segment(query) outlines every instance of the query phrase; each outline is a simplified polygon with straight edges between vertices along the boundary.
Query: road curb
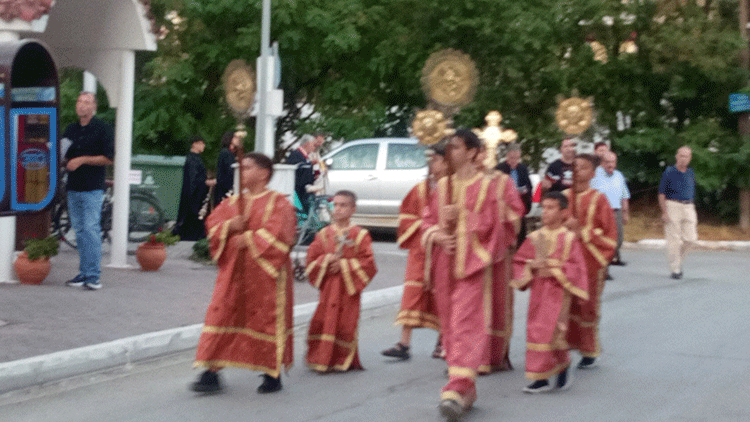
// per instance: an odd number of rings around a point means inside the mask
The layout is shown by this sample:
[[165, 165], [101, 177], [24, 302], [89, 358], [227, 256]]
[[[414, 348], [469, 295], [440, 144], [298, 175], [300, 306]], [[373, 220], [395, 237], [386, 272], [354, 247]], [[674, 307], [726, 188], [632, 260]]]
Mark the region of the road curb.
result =
[[[731, 250], [735, 251], [750, 250], [750, 241], [708, 241], [698, 240], [695, 247], [699, 249], [716, 250]], [[640, 249], [665, 249], [666, 245], [666, 241], [663, 239], [643, 239], [637, 242], [624, 242], [623, 245], [625, 248]]]
[[[189, 350], [195, 348], [202, 328], [202, 323], [188, 326], [143, 334], [98, 344], [8, 362], [0, 363], [0, 394], [85, 374], [129, 365], [135, 362]], [[363, 293], [361, 300], [362, 317], [367, 312], [381, 307], [399, 303], [403, 292], [403, 285]], [[307, 326], [317, 306], [317, 301], [294, 306], [294, 327]]]

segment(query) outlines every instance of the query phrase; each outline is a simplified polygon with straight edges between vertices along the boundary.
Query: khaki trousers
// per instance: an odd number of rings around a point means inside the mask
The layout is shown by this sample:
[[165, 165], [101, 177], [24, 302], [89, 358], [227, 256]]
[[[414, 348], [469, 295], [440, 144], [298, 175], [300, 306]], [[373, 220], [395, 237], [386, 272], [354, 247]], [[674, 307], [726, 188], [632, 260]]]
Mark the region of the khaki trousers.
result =
[[667, 200], [666, 205], [668, 221], [665, 225], [666, 250], [671, 272], [678, 273], [682, 273], [682, 264], [684, 256], [687, 251], [697, 240], [697, 217], [694, 204], [684, 204], [671, 200]]

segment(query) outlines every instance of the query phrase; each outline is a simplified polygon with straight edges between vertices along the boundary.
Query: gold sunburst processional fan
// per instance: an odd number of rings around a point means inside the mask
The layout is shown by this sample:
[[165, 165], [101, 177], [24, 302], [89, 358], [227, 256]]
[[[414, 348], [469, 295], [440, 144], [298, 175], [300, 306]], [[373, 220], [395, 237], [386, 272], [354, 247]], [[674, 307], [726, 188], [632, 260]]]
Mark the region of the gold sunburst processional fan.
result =
[[434, 145], [453, 133], [452, 125], [452, 117], [464, 106], [468, 104], [473, 100], [478, 82], [478, 74], [475, 63], [469, 56], [457, 50], [451, 49], [444, 49], [431, 54], [427, 60], [422, 70], [421, 84], [424, 93], [428, 100], [428, 106], [426, 110], [422, 110], [417, 113], [412, 124], [412, 132], [423, 145]]
[[557, 97], [558, 107], [555, 113], [555, 119], [558, 126], [562, 131], [568, 135], [578, 135], [584, 132], [590, 127], [593, 122], [593, 97], [589, 97], [585, 99], [575, 96], [565, 99]]
[[240, 119], [247, 115], [254, 101], [256, 89], [255, 76], [251, 67], [242, 59], [236, 59], [229, 63], [223, 75], [223, 79], [225, 92], [225, 99], [236, 118]]
[[416, 115], [412, 123], [412, 134], [418, 139], [421, 144], [429, 146], [436, 144], [451, 134], [453, 130], [449, 128], [448, 121], [440, 111], [432, 110], [421, 110]]

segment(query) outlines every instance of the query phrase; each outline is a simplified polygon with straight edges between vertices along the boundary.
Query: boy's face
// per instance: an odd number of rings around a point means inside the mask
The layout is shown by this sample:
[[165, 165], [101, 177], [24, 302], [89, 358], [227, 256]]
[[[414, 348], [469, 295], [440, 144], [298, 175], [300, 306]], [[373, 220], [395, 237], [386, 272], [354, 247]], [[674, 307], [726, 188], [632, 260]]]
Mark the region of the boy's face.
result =
[[258, 183], [265, 183], [269, 171], [257, 165], [253, 159], [249, 158], [243, 158], [243, 169], [242, 173], [243, 183], [245, 187]]
[[556, 225], [562, 222], [564, 216], [564, 212], [560, 209], [560, 205], [558, 201], [554, 199], [542, 199], [542, 212], [541, 219], [544, 226]]
[[575, 159], [576, 182], [581, 183], [587, 183], [593, 178], [594, 174], [594, 168], [592, 164], [588, 160], [580, 158]]
[[333, 198], [334, 211], [333, 209], [333, 217], [334, 221], [339, 222], [347, 222], [352, 216], [356, 210], [356, 206], [350, 197], [342, 195], [338, 195]]
[[428, 160], [429, 166], [429, 173], [438, 178], [446, 175], [448, 170], [448, 165], [443, 155], [437, 154], [432, 154]]

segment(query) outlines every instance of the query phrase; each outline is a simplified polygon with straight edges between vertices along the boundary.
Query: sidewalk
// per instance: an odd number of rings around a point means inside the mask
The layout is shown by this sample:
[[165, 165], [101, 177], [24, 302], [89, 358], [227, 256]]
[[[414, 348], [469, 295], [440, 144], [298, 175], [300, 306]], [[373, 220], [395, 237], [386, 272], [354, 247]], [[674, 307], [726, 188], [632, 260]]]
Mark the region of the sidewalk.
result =
[[[77, 273], [78, 259], [77, 252], [62, 244], [59, 253], [54, 259], [51, 273], [41, 286], [0, 283], [0, 393], [85, 373], [127, 364], [131, 362], [194, 348], [197, 342], [205, 312], [213, 290], [217, 269], [212, 265], [205, 265], [189, 260], [193, 242], [182, 242], [168, 248], [168, 258], [158, 272], [141, 272], [133, 255], [137, 244], [129, 245], [128, 263], [132, 269], [108, 269], [109, 255], [105, 252], [102, 262], [102, 290], [94, 291], [68, 287], [63, 284]], [[308, 283], [295, 283], [295, 325], [306, 324], [314, 310], [318, 294]], [[363, 302], [363, 306], [397, 303], [401, 295], [400, 288], [372, 291]]]

